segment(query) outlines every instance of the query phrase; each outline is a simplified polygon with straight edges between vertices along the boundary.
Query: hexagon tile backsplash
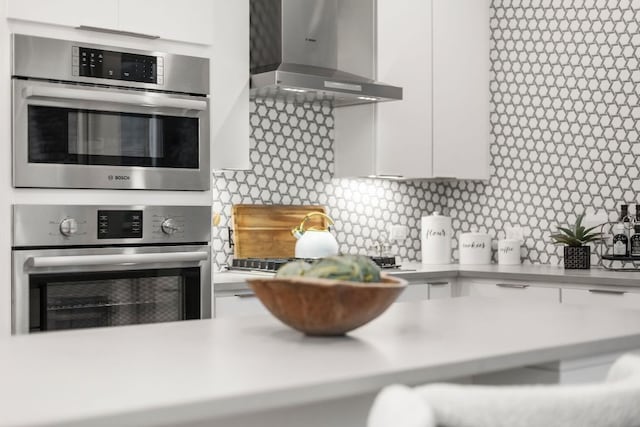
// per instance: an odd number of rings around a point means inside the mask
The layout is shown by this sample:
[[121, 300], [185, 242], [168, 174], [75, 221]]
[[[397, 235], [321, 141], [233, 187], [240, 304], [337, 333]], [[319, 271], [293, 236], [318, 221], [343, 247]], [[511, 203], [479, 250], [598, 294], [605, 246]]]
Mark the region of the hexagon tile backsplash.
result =
[[[222, 214], [222, 223], [215, 231], [213, 244], [216, 265], [227, 263], [231, 253], [226, 242], [232, 203], [269, 203], [324, 204], [336, 221], [337, 237], [344, 252], [365, 252], [386, 230], [389, 223], [408, 225], [410, 231], [409, 239], [393, 249], [401, 259], [420, 260], [420, 217], [440, 209], [453, 217], [454, 231], [459, 232], [476, 228], [500, 238], [505, 225], [521, 225], [527, 234], [522, 252], [524, 263], [561, 263], [561, 248], [552, 245], [547, 236], [556, 224], [574, 221], [577, 213], [604, 210], [614, 221], [619, 203], [640, 201], [639, 155], [640, 109], [640, 68], [638, 64], [640, 53], [640, 1], [574, 0], [494, 0], [491, 9], [491, 159], [491, 176], [488, 182], [463, 181], [443, 183], [424, 181], [404, 182], [369, 180], [333, 180], [333, 117], [329, 104], [298, 105], [260, 101], [252, 105], [252, 172], [217, 172], [214, 182], [214, 210]], [[454, 238], [453, 256], [457, 258], [457, 246]]]

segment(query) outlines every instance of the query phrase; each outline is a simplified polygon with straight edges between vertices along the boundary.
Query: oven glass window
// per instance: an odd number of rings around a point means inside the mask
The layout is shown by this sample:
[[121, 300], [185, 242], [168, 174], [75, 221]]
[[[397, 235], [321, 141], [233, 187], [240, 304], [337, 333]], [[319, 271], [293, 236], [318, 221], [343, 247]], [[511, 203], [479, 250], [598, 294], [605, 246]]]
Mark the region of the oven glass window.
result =
[[142, 271], [37, 275], [30, 276], [30, 332], [166, 322], [200, 318], [200, 268], [186, 268], [181, 269], [146, 270]]
[[199, 124], [197, 118], [93, 111], [41, 106], [28, 106], [28, 153], [30, 163], [43, 163], [93, 165], [130, 166], [199, 169]]

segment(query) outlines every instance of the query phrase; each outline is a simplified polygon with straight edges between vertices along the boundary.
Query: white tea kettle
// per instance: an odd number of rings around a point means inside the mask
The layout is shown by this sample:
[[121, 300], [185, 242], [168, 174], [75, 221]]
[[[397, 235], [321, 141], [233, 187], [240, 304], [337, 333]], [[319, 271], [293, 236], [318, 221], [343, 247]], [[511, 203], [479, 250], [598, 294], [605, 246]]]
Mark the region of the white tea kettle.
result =
[[[326, 214], [319, 212], [311, 212], [305, 216], [300, 225], [292, 230], [292, 234], [297, 240], [295, 248], [295, 258], [320, 258], [328, 256], [337, 255], [339, 251], [339, 246], [334, 236], [329, 232], [328, 227], [335, 222]], [[305, 229], [307, 221], [314, 216], [323, 216], [327, 221], [328, 225], [327, 227], [312, 227]]]

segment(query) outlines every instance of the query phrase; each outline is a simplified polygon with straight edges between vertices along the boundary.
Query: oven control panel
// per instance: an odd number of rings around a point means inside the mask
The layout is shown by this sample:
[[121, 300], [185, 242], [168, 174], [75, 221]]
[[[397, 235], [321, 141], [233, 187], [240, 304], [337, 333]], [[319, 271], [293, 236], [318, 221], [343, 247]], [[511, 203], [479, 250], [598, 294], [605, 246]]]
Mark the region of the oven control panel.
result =
[[137, 239], [142, 238], [143, 210], [98, 210], [97, 214], [98, 230], [97, 239], [123, 239], [132, 238]]
[[198, 243], [210, 241], [211, 227], [211, 206], [140, 206], [38, 205], [14, 205], [14, 246], [63, 246], [86, 245], [137, 244], [172, 243]]
[[77, 46], [72, 46], [72, 76], [90, 77], [157, 84], [164, 85], [164, 59], [160, 56], [152, 56], [89, 48]]
[[11, 77], [44, 80], [51, 82], [72, 82], [93, 85], [103, 85], [142, 89], [155, 89], [168, 92], [206, 96], [210, 94], [210, 57], [184, 55], [156, 50], [153, 45], [148, 50], [135, 49], [124, 46], [100, 44], [76, 40], [65, 40], [21, 34], [11, 34]]

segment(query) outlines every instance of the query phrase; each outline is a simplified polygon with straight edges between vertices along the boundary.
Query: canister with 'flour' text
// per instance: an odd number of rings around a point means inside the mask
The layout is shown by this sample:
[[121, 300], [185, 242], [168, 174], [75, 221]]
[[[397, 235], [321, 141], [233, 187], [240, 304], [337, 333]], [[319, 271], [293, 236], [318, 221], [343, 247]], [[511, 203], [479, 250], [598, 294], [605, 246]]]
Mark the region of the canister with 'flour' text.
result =
[[422, 264], [449, 264], [451, 260], [452, 219], [449, 217], [441, 215], [437, 212], [429, 216], [422, 217], [421, 226]]

